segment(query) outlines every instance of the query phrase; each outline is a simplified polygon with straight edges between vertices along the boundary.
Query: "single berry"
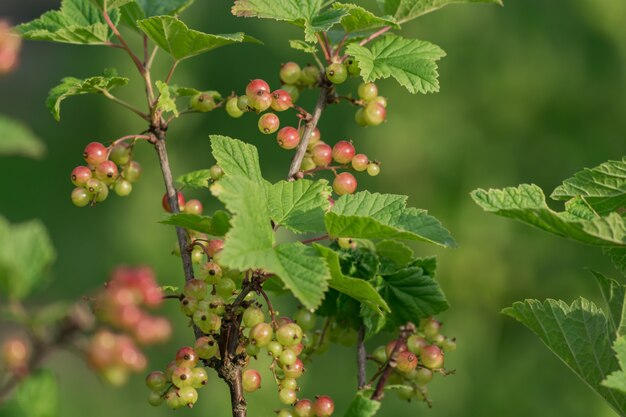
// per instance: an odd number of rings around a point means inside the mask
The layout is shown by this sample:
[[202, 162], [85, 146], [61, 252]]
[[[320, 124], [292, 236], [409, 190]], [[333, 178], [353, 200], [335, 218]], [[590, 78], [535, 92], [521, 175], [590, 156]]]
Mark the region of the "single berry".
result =
[[191, 254], [192, 263], [196, 264], [200, 264], [204, 259], [205, 252], [201, 249], [196, 246], [192, 251]]
[[271, 341], [266, 347], [267, 350], [269, 355], [273, 356], [275, 358], [279, 357], [283, 350], [283, 348], [281, 344], [276, 341]]
[[301, 164], [300, 170], [303, 171], [308, 171], [316, 168], [316, 164], [310, 156], [305, 156]]
[[246, 94], [251, 100], [255, 96], [259, 95], [259, 92], [264, 93], [270, 93], [270, 88], [267, 82], [261, 79], [255, 79], [250, 81], [246, 87]]
[[[165, 211], [169, 213], [173, 213], [173, 211], [170, 205], [168, 195], [166, 192], [163, 196], [162, 201], [162, 206]], [[178, 209], [182, 208], [185, 204], [185, 200], [184, 196], [181, 192], [177, 192], [178, 205]]]
[[305, 331], [309, 331], [314, 329], [316, 322], [316, 318], [315, 314], [308, 310], [304, 308], [299, 308], [294, 315], [294, 321]]
[[226, 102], [225, 109], [228, 115], [233, 118], [237, 118], [241, 117], [244, 113], [244, 111], [239, 108], [238, 103], [238, 97], [230, 97]]
[[[321, 141], [321, 134], [318, 128], [316, 127], [315, 127], [309, 137], [308, 148], [310, 150]], [[305, 127], [301, 127], [299, 131], [301, 136], [304, 134]]]
[[91, 142], [85, 147], [83, 155], [84, 158], [87, 163], [93, 166], [96, 166], [107, 160], [107, 148], [102, 144], [98, 142]]
[[196, 389], [191, 386], [184, 386], [178, 390], [179, 402], [185, 406], [192, 408], [195, 403], [197, 402], [198, 398], [198, 394]]
[[203, 367], [197, 367], [192, 369], [192, 387], [197, 389], [202, 387], [208, 383], [208, 374], [205, 368]]
[[369, 82], [371, 83], [361, 83], [358, 88], [358, 95], [362, 100], [369, 101], [375, 99], [378, 95], [378, 89], [375, 83]]
[[242, 377], [242, 382], [243, 388], [245, 392], [253, 392], [259, 389], [261, 385], [261, 376], [259, 372], [252, 369], [248, 369], [243, 372]]
[[364, 127], [368, 126], [368, 122], [365, 117], [365, 115], [364, 108], [361, 107], [356, 111], [355, 116], [355, 120], [358, 125]]
[[213, 239], [208, 242], [207, 250], [209, 254], [211, 257], [215, 257], [222, 249], [224, 245], [224, 240], [220, 239]]
[[218, 166], [217, 164], [210, 167], [209, 172], [212, 180], [216, 181], [223, 177], [224, 173], [222, 169], [219, 165]]
[[249, 102], [249, 106], [258, 113], [262, 112], [270, 108], [272, 103], [272, 97], [270, 93], [259, 90], [256, 96], [248, 96]]
[[333, 414], [334, 410], [334, 402], [330, 397], [326, 396], [319, 396], [313, 404], [312, 409], [315, 416], [320, 417], [329, 417]]
[[153, 406], [157, 406], [161, 405], [164, 401], [164, 399], [160, 392], [154, 391], [150, 391], [148, 398], [148, 403]]
[[407, 373], [415, 369], [418, 363], [418, 359], [416, 355], [409, 351], [404, 351], [397, 355], [396, 362], [397, 366], [397, 370], [403, 373]]
[[202, 359], [209, 359], [217, 355], [218, 353], [219, 346], [216, 340], [211, 336], [202, 336], [195, 341], [194, 349], [198, 355]]
[[154, 371], [146, 376], [146, 384], [149, 389], [155, 391], [160, 391], [164, 389], [167, 385], [167, 381], [166, 377], [164, 373], [160, 371]]
[[248, 96], [246, 95], [242, 95], [237, 98], [237, 106], [241, 112], [245, 112], [253, 110], [250, 104], [250, 100]]
[[312, 401], [308, 399], [302, 399], [297, 402], [294, 406], [294, 410], [297, 416], [298, 417], [313, 417], [313, 408], [312, 410], [313, 405]]
[[236, 289], [236, 284], [233, 280], [229, 278], [224, 277], [218, 281], [215, 287], [217, 294], [225, 298], [227, 298], [231, 296], [235, 293]]
[[352, 174], [347, 172], [343, 172], [336, 176], [333, 182], [333, 188], [335, 192], [339, 195], [352, 194], [356, 191], [357, 186], [357, 182], [355, 178]]
[[190, 99], [190, 104], [191, 108], [199, 112], [209, 112], [213, 110], [216, 106], [215, 100], [210, 94], [206, 93], [199, 93], [195, 95]]
[[373, 176], [377, 176], [380, 172], [380, 165], [379, 163], [371, 162], [373, 163], [369, 163], [367, 167], [367, 171], [368, 175]]
[[85, 188], [76, 187], [71, 194], [71, 200], [74, 205], [78, 207], [85, 207], [91, 202], [92, 196]]
[[284, 346], [293, 346], [299, 344], [301, 341], [303, 336], [303, 332], [301, 328], [297, 324], [293, 323], [289, 323], [279, 327], [276, 332], [276, 340]]
[[203, 333], [208, 334], [216, 332], [221, 328], [221, 317], [217, 314], [201, 310], [197, 310], [193, 316], [193, 320], [196, 325]]
[[318, 67], [309, 64], [305, 66], [302, 70], [301, 75], [298, 81], [301, 84], [308, 87], [315, 85], [318, 81], [320, 76], [320, 71]]
[[428, 345], [428, 342], [422, 337], [418, 335], [411, 335], [407, 340], [406, 344], [409, 351], [415, 354], [419, 354], [422, 348]]
[[384, 363], [387, 361], [388, 357], [386, 351], [385, 346], [380, 346], [376, 348], [372, 354], [373, 358], [378, 362], [380, 363]]
[[354, 57], [348, 57], [344, 62], [347, 68], [349, 74], [354, 76], [360, 74], [360, 69], [356, 60]]
[[273, 334], [273, 330], [271, 325], [267, 323], [259, 323], [250, 330], [249, 336], [250, 340], [258, 346], [261, 347], [267, 346], [271, 342]]
[[386, 98], [382, 96], [377, 96], [373, 101], [386, 108], [388, 103]]
[[281, 86], [281, 89], [285, 91], [290, 95], [291, 101], [293, 103], [295, 103], [298, 99], [299, 98], [300, 92], [297, 86], [293, 85], [288, 85], [286, 84]]
[[271, 113], [267, 113], [262, 115], [259, 119], [258, 123], [258, 127], [261, 132], [265, 134], [271, 134], [277, 131], [280, 125], [280, 120], [277, 115]]
[[297, 129], [290, 127], [284, 127], [278, 132], [277, 137], [277, 141], [280, 147], [288, 150], [296, 148], [300, 142], [300, 136]]
[[122, 179], [117, 179], [119, 180], [115, 183], [114, 190], [115, 192], [118, 196], [123, 197], [128, 196], [132, 191], [132, 185], [129, 181]]
[[441, 344], [441, 348], [446, 352], [448, 352], [456, 350], [456, 338], [445, 338]]
[[107, 184], [102, 184], [102, 185], [99, 189], [95, 197], [95, 200], [97, 203], [105, 201], [109, 194], [109, 188], [105, 185]]
[[279, 89], [271, 93], [272, 98], [272, 102], [271, 107], [274, 111], [281, 112], [287, 110], [293, 106], [292, 99], [289, 93], [285, 90]]
[[287, 409], [282, 409], [277, 412], [277, 417], [297, 417], [291, 410]]
[[422, 348], [420, 352], [420, 357], [422, 362], [427, 368], [434, 369], [439, 369], [443, 367], [444, 361], [444, 355], [442, 350], [437, 346], [433, 345], [429, 345]]
[[179, 391], [177, 388], [171, 387], [173, 388], [169, 389], [165, 396], [165, 401], [168, 407], [172, 409], [176, 409], [184, 407], [185, 405], [181, 400], [179, 396]]
[[316, 165], [320, 167], [324, 167], [329, 165], [332, 160], [332, 148], [328, 145], [324, 143], [319, 143], [313, 148], [311, 152], [312, 158]]
[[407, 401], [409, 402], [413, 399], [415, 391], [414, 387], [403, 385], [402, 385], [396, 390], [396, 394], [399, 399], [403, 401]]
[[303, 362], [299, 359], [297, 359], [295, 363], [291, 365], [286, 365], [282, 367], [284, 373], [287, 378], [291, 378], [296, 379], [300, 378], [304, 372], [304, 366]]
[[420, 328], [427, 339], [433, 339], [440, 333], [441, 323], [435, 319], [431, 317], [424, 319], [420, 322]]
[[375, 126], [379, 125], [385, 121], [386, 117], [386, 110], [383, 106], [378, 103], [373, 101], [366, 105], [364, 109], [363, 117], [368, 125]]
[[187, 201], [184, 206], [184, 211], [187, 213], [192, 214], [201, 215], [203, 211], [203, 206], [201, 202], [199, 200], [195, 199], [190, 199], [192, 200]]
[[93, 179], [88, 180], [85, 186], [85, 189], [89, 192], [92, 197], [96, 198], [103, 188], [106, 188], [106, 185], [102, 182], [96, 179], [91, 178]]
[[340, 84], [346, 81], [348, 74], [347, 68], [343, 64], [339, 63], [334, 63], [329, 65], [326, 69], [326, 76], [331, 83], [336, 84]]
[[15, 370], [26, 366], [30, 358], [30, 349], [24, 340], [20, 337], [13, 336], [2, 343], [2, 362], [10, 369]]
[[78, 166], [72, 170], [71, 176], [71, 180], [73, 184], [79, 187], [85, 186], [88, 180], [92, 178], [92, 172], [88, 167], [84, 166]]
[[127, 143], [121, 142], [114, 145], [111, 149], [109, 155], [109, 160], [113, 161], [116, 165], [125, 165], [130, 162], [131, 156], [131, 148]]
[[171, 380], [174, 385], [179, 388], [186, 386], [190, 386], [192, 382], [192, 378], [191, 369], [187, 367], [181, 366], [177, 366], [172, 372]]
[[141, 176], [143, 170], [139, 162], [135, 161], [131, 161], [122, 171], [122, 176], [127, 180], [132, 183], [138, 181]]
[[281, 81], [285, 84], [295, 84], [299, 80], [302, 71], [300, 67], [297, 63], [293, 62], [287, 62], [281, 66], [279, 74]]
[[279, 359], [279, 362], [282, 366], [287, 365], [292, 365], [297, 361], [298, 357], [296, 353], [288, 349], [285, 349], [280, 355], [278, 361]]
[[208, 262], [201, 266], [199, 273], [200, 277], [204, 279], [207, 283], [212, 284], [216, 284], [221, 279], [222, 275], [222, 269], [217, 263], [213, 262]]
[[339, 238], [338, 240], [338, 244], [340, 248], [346, 250], [355, 249], [356, 245], [353, 239], [351, 238]]
[[111, 183], [117, 178], [118, 174], [118, 170], [117, 166], [113, 161], [107, 160], [96, 166], [95, 173], [96, 178], [107, 183]]
[[248, 356], [252, 357], [257, 358], [257, 357], [261, 350], [257, 345], [249, 343], [249, 344], [246, 345], [246, 352]]
[[297, 394], [295, 390], [289, 389], [284, 388], [279, 391], [279, 399], [283, 404], [290, 405], [296, 402], [297, 400]]
[[361, 172], [366, 170], [368, 166], [369, 162], [369, 161], [368, 157], [364, 154], [356, 154], [352, 159], [351, 163], [352, 167], [355, 171]]
[[332, 156], [335, 161], [340, 164], [347, 164], [351, 162], [355, 154], [355, 149], [352, 143], [348, 141], [341, 141], [336, 143], [332, 149]]
[[192, 279], [186, 283], [182, 293], [187, 297], [192, 298], [196, 300], [202, 300], [206, 297], [208, 289], [206, 282], [202, 280], [196, 279]]
[[280, 382], [279, 387], [281, 389], [286, 389], [297, 390], [298, 388], [298, 384], [296, 379], [287, 377]]
[[197, 310], [198, 306], [198, 302], [199, 301], [194, 298], [188, 297], [183, 297], [180, 302], [181, 311], [187, 316], [192, 316]]
[[242, 322], [245, 327], [251, 328], [255, 326], [260, 323], [264, 322], [265, 318], [264, 312], [259, 308], [255, 306], [250, 306], [244, 310], [242, 317]]
[[434, 375], [432, 371], [430, 369], [423, 367], [418, 367], [413, 375], [413, 379], [417, 384], [422, 386], [427, 384], [432, 380]]

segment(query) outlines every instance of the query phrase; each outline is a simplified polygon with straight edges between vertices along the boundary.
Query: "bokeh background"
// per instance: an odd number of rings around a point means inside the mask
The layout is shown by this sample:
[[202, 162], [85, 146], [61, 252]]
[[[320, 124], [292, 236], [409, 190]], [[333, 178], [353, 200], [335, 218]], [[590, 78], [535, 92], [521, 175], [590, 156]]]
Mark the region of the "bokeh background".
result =
[[[449, 54], [440, 64], [441, 93], [412, 96], [393, 82], [380, 82], [381, 92], [389, 98], [388, 122], [381, 127], [361, 129], [353, 121], [354, 110], [344, 103], [323, 116], [320, 126], [324, 140], [354, 139], [358, 149], [382, 161], [381, 176], [360, 179], [361, 188], [409, 195], [411, 205], [428, 209], [445, 223], [460, 243], [460, 249], [444, 251], [416, 243], [418, 253], [439, 255], [439, 279], [453, 308], [442, 316], [447, 334], [458, 336], [459, 350], [447, 356], [447, 363], [458, 375], [439, 379], [430, 388], [435, 407], [404, 403], [389, 394], [380, 415], [384, 417], [403, 415], [489, 417], [612, 416], [613, 412], [524, 327], [499, 313], [501, 309], [522, 298], [560, 298], [570, 302], [579, 295], [598, 300], [598, 291], [585, 265], [617, 277], [617, 272], [597, 251], [482, 212], [468, 196], [477, 187], [499, 187], [532, 181], [549, 191], [577, 170], [621, 157], [626, 126], [626, 38], [624, 34], [626, 3], [622, 0], [509, 0], [504, 8], [485, 5], [455, 5], [407, 24], [403, 34], [437, 43]], [[14, 222], [40, 217], [48, 227], [60, 255], [53, 271], [53, 282], [35, 301], [77, 297], [101, 285], [115, 264], [152, 264], [163, 284], [182, 281], [179, 259], [167, 255], [174, 243], [173, 230], [159, 224], [163, 186], [152, 148], [138, 146], [138, 160], [145, 166], [145, 175], [128, 198], [113, 197], [93, 209], [77, 209], [71, 205], [69, 171], [81, 162], [82, 147], [91, 140], [105, 141], [143, 130], [142, 121], [101, 97], [77, 97], [64, 102], [61, 124], [54, 121], [43, 104], [47, 93], [63, 76], [87, 77], [111, 66], [134, 81], [116, 94], [143, 105], [141, 85], [123, 52], [104, 48], [25, 42], [20, 70], [0, 80], [0, 112], [25, 120], [45, 141], [49, 151], [42, 161], [17, 158], [0, 160], [0, 212]], [[286, 40], [299, 38], [297, 28], [255, 19], [236, 19], [228, 13], [232, 2], [201, 0], [182, 16], [191, 27], [211, 33], [246, 32], [263, 40], [266, 46], [247, 45], [227, 47], [181, 64], [174, 82], [204, 89], [242, 92], [248, 79], [263, 77], [276, 85], [279, 63], [291, 60], [307, 64], [309, 57], [289, 48]], [[141, 375], [123, 389], [108, 388], [73, 355], [59, 352], [50, 364], [61, 380], [61, 417], [150, 415], [229, 416], [227, 391], [215, 375], [194, 410], [150, 409]], [[220, 133], [249, 140], [261, 149], [263, 173], [274, 180], [283, 177], [291, 156], [258, 132], [254, 116], [231, 120], [220, 110], [208, 114], [187, 116], [171, 127], [169, 149], [175, 175], [211, 165], [207, 134]], [[354, 394], [356, 369], [352, 349], [337, 347], [317, 359], [302, 383], [303, 396], [328, 393], [337, 399], [337, 412], [340, 416]], [[1, 0], [0, 16], [19, 24], [59, 5], [57, 0]], [[174, 342], [150, 350], [151, 368], [161, 369], [178, 346], [193, 342], [184, 322], [177, 317]], [[281, 405], [270, 382], [262, 391], [249, 396], [252, 417], [265, 417]], [[171, 61], [161, 54], [155, 78], [163, 77]], [[207, 194], [197, 194], [211, 211], [215, 205]], [[311, 105], [314, 93], [304, 94], [300, 104]], [[281, 309], [288, 313], [295, 307], [283, 299]], [[375, 8], [373, 0], [361, 2]]]

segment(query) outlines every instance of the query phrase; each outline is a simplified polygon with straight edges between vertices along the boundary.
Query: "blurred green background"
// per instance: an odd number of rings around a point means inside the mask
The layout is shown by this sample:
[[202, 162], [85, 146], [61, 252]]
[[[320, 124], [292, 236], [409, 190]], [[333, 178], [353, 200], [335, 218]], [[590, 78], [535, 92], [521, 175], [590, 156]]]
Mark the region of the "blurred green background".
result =
[[[322, 138], [332, 143], [347, 138], [355, 140], [358, 150], [382, 161], [381, 176], [360, 179], [360, 189], [409, 194], [411, 205], [431, 210], [454, 233], [461, 248], [443, 251], [416, 244], [417, 253], [439, 255], [439, 280], [453, 308], [443, 315], [446, 334], [458, 336], [459, 350], [447, 356], [447, 365], [457, 370], [457, 376], [439, 379], [429, 388], [435, 406], [430, 410], [423, 404], [406, 404], [389, 395], [380, 415], [384, 417], [403, 415], [502, 417], [609, 416], [614, 413], [527, 330], [498, 311], [522, 298], [561, 298], [569, 302], [581, 294], [597, 301], [598, 291], [585, 265], [617, 277], [617, 273], [598, 250], [575, 244], [482, 212], [467, 195], [477, 187], [499, 187], [532, 181], [549, 191], [577, 170], [622, 157], [626, 115], [626, 3], [622, 0], [588, 0], [507, 1], [506, 7], [455, 5], [405, 25], [404, 34], [439, 44], [449, 55], [440, 63], [441, 93], [412, 96], [393, 82], [380, 82], [382, 94], [389, 98], [388, 122], [381, 127], [361, 129], [353, 121], [354, 110], [343, 103], [325, 114], [320, 124]], [[82, 162], [81, 151], [89, 140], [106, 141], [143, 130], [142, 121], [100, 97], [77, 97], [64, 102], [61, 124], [54, 121], [43, 104], [47, 91], [64, 76], [88, 77], [110, 66], [133, 79], [132, 85], [116, 91], [121, 97], [143, 105], [141, 86], [127, 57], [117, 49], [25, 42], [20, 71], [0, 80], [0, 111], [24, 120], [45, 140], [49, 151], [42, 162], [18, 158], [0, 160], [0, 212], [14, 222], [39, 217], [47, 224], [60, 255], [53, 271], [54, 283], [36, 297], [40, 301], [61, 298], [75, 298], [98, 287], [117, 263], [153, 265], [162, 284], [182, 281], [179, 259], [167, 256], [175, 241], [172, 229], [158, 224], [163, 187], [153, 149], [139, 145], [138, 160], [145, 166], [145, 175], [128, 198], [113, 197], [93, 209], [77, 209], [71, 205], [69, 171]], [[293, 60], [305, 65], [310, 57], [288, 48], [287, 40], [298, 38], [300, 31], [288, 25], [254, 19], [236, 19], [228, 13], [232, 2], [200, 1], [182, 16], [191, 27], [211, 33], [244, 31], [263, 40], [266, 45], [230, 46], [181, 64], [174, 80], [177, 84], [242, 93], [249, 78], [265, 78], [276, 87], [279, 63]], [[61, 417], [154, 415], [229, 416], [227, 391], [215, 375], [194, 410], [150, 409], [141, 375], [121, 390], [105, 386], [81, 361], [67, 353], [59, 353], [50, 364], [61, 380]], [[219, 111], [207, 114], [186, 116], [171, 128], [169, 146], [174, 174], [210, 166], [208, 134], [220, 133], [244, 139], [260, 147], [265, 176], [275, 180], [285, 175], [290, 155], [258, 132], [253, 115], [234, 120]], [[331, 394], [337, 399], [337, 414], [341, 415], [353, 395], [356, 383], [353, 351], [339, 346], [315, 360], [302, 383], [302, 395]], [[1, 0], [0, 15], [18, 23], [29, 20], [60, 3], [52, 0]], [[192, 342], [191, 334], [177, 314], [175, 337], [169, 345], [150, 349], [151, 369], [163, 368], [178, 347]], [[267, 379], [263, 391], [248, 396], [253, 417], [264, 417], [280, 406], [272, 383]], [[171, 61], [161, 54], [155, 78], [163, 77]], [[197, 194], [211, 211], [216, 206], [208, 195]], [[298, 103], [310, 106], [315, 97], [309, 92]], [[282, 301], [282, 311], [290, 313], [294, 305]], [[375, 7], [373, 0], [362, 3]]]

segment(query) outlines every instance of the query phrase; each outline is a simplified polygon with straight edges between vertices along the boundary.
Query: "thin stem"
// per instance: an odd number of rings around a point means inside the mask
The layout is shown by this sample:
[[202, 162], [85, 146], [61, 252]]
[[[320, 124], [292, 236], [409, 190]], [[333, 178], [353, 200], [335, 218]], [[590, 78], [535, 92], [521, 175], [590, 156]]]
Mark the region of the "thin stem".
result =
[[109, 99], [117, 103], [131, 111], [139, 116], [146, 121], [151, 121], [148, 115], [130, 104], [112, 95], [108, 90], [102, 89], [101, 91], [104, 96]]
[[145, 33], [143, 36], [143, 47], [144, 57], [143, 65], [147, 70], [147, 65], [149, 57], [148, 56], [148, 37]]
[[367, 381], [366, 369], [367, 355], [365, 344], [365, 327], [363, 324], [359, 329], [358, 333], [357, 354], [358, 381], [358, 390], [362, 389], [366, 385]]
[[[368, 37], [359, 42], [360, 47], [365, 45], [371, 41], [385, 33], [391, 29], [391, 26], [386, 26], [381, 29], [373, 33]], [[343, 62], [348, 56], [346, 53], [341, 59], [340, 61]]]
[[333, 55], [333, 58], [336, 59], [338, 58], [340, 53], [341, 49], [345, 43], [348, 38], [348, 34], [346, 33], [342, 38], [338, 44]]
[[303, 175], [311, 175], [317, 172], [328, 170], [335, 172], [336, 172], [337, 169], [344, 169], [348, 167], [345, 165], [337, 165], [335, 166], [322, 166], [318, 167], [308, 170], [302, 172]]
[[107, 6], [107, 0], [103, 0], [103, 15], [105, 20], [107, 24], [111, 30], [121, 43], [122, 49], [126, 50], [129, 55], [135, 64], [135, 65], [140, 72], [141, 73], [145, 72], [145, 68], [139, 59], [130, 48], [125, 40], [115, 25], [112, 21], [108, 13]]
[[125, 48], [121, 45], [113, 43], [109, 41], [109, 42], [104, 43], [104, 45], [113, 48], [119, 49], [123, 49]]
[[321, 48], [325, 58], [328, 63], [332, 62], [331, 61], [331, 57], [330, 53], [326, 47], [326, 45], [324, 41], [319, 34], [316, 34], [318, 41], [319, 44]]
[[309, 244], [315, 242], [321, 241], [329, 239], [329, 235], [328, 234], [324, 234], [324, 235], [308, 239], [302, 240], [301, 243], [305, 244]]
[[328, 52], [329, 56], [329, 63], [332, 62], [333, 51], [328, 39], [326, 32], [322, 32], [322, 38], [324, 42], [325, 47]]
[[159, 46], [155, 46], [152, 51], [148, 60], [146, 64], [146, 70], [149, 71], [150, 71], [151, 68], [157, 53], [159, 48], [157, 47]]
[[261, 288], [259, 291], [265, 300], [267, 304], [268, 310], [270, 313], [272, 325], [276, 330], [278, 327], [277, 323], [275, 319], [275, 310], [274, 310], [271, 302], [266, 292]]
[[176, 60], [171, 67], [165, 80], [165, 84], [169, 84], [178, 65], [180, 61], [178, 60]]
[[385, 385], [387, 384], [388, 380], [396, 366], [396, 356], [399, 352], [402, 345], [405, 344], [407, 339], [416, 329], [414, 324], [410, 322], [400, 328], [400, 334], [396, 341], [393, 349], [389, 356], [389, 359], [386, 365], [383, 369], [371, 399], [374, 400], [379, 401], [383, 398]]
[[111, 142], [110, 147], [117, 145], [117, 144], [131, 139], [136, 140], [140, 139], [145, 140], [150, 140], [152, 136], [139, 134], [137, 135], [129, 135], [121, 137]]

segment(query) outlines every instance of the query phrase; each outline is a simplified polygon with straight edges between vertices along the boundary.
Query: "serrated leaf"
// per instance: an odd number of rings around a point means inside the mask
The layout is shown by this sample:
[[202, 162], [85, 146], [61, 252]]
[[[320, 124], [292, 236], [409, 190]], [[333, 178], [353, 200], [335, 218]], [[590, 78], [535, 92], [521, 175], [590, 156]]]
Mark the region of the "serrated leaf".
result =
[[626, 395], [604, 387], [601, 383], [609, 373], [618, 369], [618, 365], [612, 351], [607, 320], [603, 312], [593, 302], [580, 298], [569, 305], [562, 301], [548, 299], [543, 304], [537, 300], [529, 300], [514, 303], [512, 307], [504, 309], [503, 313], [517, 320], [534, 332], [551, 351], [555, 354], [588, 385], [606, 399], [615, 410], [622, 416], [626, 411]]
[[383, 240], [376, 243], [376, 251], [379, 256], [393, 262], [396, 267], [401, 267], [406, 265], [413, 260], [414, 256], [413, 250], [402, 242], [394, 240]]
[[87, 94], [100, 94], [105, 91], [109, 91], [116, 87], [123, 86], [127, 84], [129, 80], [128, 78], [116, 76], [117, 75], [110, 75], [96, 76], [85, 79], [80, 79], [72, 77], [66, 77], [62, 79], [60, 84], [51, 89], [48, 95], [46, 104], [56, 121], [60, 120], [60, 109], [62, 101], [69, 97]]
[[445, 56], [445, 52], [437, 46], [431, 43], [415, 39], [407, 39], [397, 36], [390, 35], [378, 39], [372, 43], [369, 49], [356, 43], [352, 43], [347, 46], [346, 51], [355, 58], [359, 65], [361, 75], [366, 82], [392, 77], [400, 84], [413, 94], [420, 93], [429, 93], [439, 91], [438, 75], [436, 62]]
[[563, 218], [568, 219], [575, 221], [582, 220], [591, 220], [599, 216], [589, 205], [583, 198], [577, 196], [569, 200], [565, 204], [565, 211], [562, 215]]
[[258, 152], [255, 146], [246, 143], [240, 140], [218, 135], [210, 135], [212, 153], [218, 164], [222, 169], [226, 175], [242, 176], [254, 181], [261, 182], [263, 179], [260, 168]]
[[122, 21], [128, 26], [133, 29], [139, 31], [136, 21], [151, 17], [165, 15], [169, 15], [174, 16], [178, 15], [195, 2], [192, 0], [135, 0], [120, 9]]
[[591, 272], [594, 276], [600, 288], [602, 296], [609, 309], [609, 313], [608, 317], [612, 335], [611, 339], [625, 335], [626, 335], [626, 286], [625, 286], [614, 280], [609, 278], [598, 272], [592, 270]]
[[16, 391], [14, 396], [4, 405], [0, 409], [0, 414], [4, 417], [59, 417], [58, 383], [53, 373], [47, 370], [37, 370], [21, 382]]
[[43, 224], [38, 219], [14, 225], [9, 224], [4, 218], [0, 216], [0, 292], [10, 297], [23, 298], [28, 295], [39, 286], [45, 282], [45, 271], [53, 262], [56, 258], [56, 253], [47, 231]]
[[[18, 32], [26, 39], [76, 44], [103, 44], [107, 43], [112, 34], [103, 16], [102, 12], [94, 2], [85, 0], [62, 0], [60, 9], [44, 13], [41, 17], [30, 22], [22, 24], [17, 27]], [[119, 18], [119, 13], [110, 13], [115, 25]]]
[[426, 270], [419, 266], [413, 266], [396, 271], [391, 274], [383, 276], [383, 281], [380, 293], [392, 310], [389, 320], [395, 325], [401, 325], [409, 322], [418, 323], [419, 319], [439, 313], [448, 309], [449, 305], [439, 285], [432, 276], [428, 275]]
[[343, 274], [341, 268], [339, 260], [339, 255], [334, 251], [324, 246], [315, 244], [314, 247], [325, 259], [331, 274], [331, 280], [328, 282], [330, 287], [357, 300], [380, 315], [383, 311], [387, 312], [391, 311], [389, 307], [383, 298], [370, 283], [362, 279], [350, 277]]
[[621, 336], [614, 341], [613, 348], [616, 353], [616, 357], [620, 366], [620, 370], [614, 372], [607, 376], [603, 382], [602, 380], [602, 385], [611, 389], [619, 391], [622, 394], [626, 394], [626, 372], [624, 372], [626, 365], [626, 337]]
[[210, 169], [203, 169], [190, 172], [186, 174], [179, 176], [176, 181], [179, 184], [186, 187], [200, 189], [204, 189], [208, 187], [211, 179]]
[[547, 206], [543, 192], [538, 186], [534, 185], [523, 184], [517, 187], [510, 187], [499, 190], [495, 189], [486, 190], [480, 189], [473, 191], [471, 195], [475, 202], [485, 210], [506, 217], [512, 218], [529, 224], [546, 231], [592, 245], [607, 246], [616, 246], [623, 247], [626, 243], [626, 226], [622, 217], [614, 212], [605, 217], [597, 217], [591, 220], [580, 220], [555, 212]]
[[619, 161], [609, 161], [590, 169], [585, 169], [566, 180], [551, 193], [551, 198], [558, 200], [568, 200], [574, 197], [581, 197], [600, 215], [606, 215], [626, 205], [626, 157]]
[[349, 406], [343, 417], [373, 417], [377, 413], [381, 406], [381, 403], [378, 401], [372, 400], [364, 395], [362, 392], [358, 392], [356, 396]]
[[204, 216], [187, 213], [178, 213], [176, 214], [168, 215], [167, 218], [158, 223], [180, 227], [215, 236], [219, 236], [221, 235], [214, 230], [212, 218], [208, 216]]
[[310, 53], [314, 54], [317, 53], [317, 47], [304, 41], [298, 40], [290, 40], [289, 43], [291, 48], [302, 51], [306, 53]]
[[394, 16], [397, 20], [401, 24], [416, 18], [425, 14], [430, 13], [450, 4], [461, 3], [493, 3], [502, 5], [502, 0], [377, 0], [384, 13]]
[[165, 112], [169, 112], [173, 113], [176, 118], [179, 114], [176, 104], [175, 100], [172, 98], [170, 90], [168, 85], [161, 81], [156, 81], [155, 84], [157, 87], [159, 94], [156, 105], [156, 109]]
[[190, 29], [180, 20], [171, 16], [157, 16], [137, 21], [138, 28], [143, 32], [162, 49], [171, 55], [175, 60], [183, 60], [212, 50], [227, 45], [235, 43], [248, 42], [260, 43], [259, 41], [242, 33], [215, 35], [205, 33]]
[[327, 182], [319, 181], [312, 181], [305, 179], [291, 182], [283, 181], [267, 186], [267, 199], [272, 219], [274, 223], [297, 233], [317, 232], [321, 233], [325, 232], [324, 214], [331, 207], [328, 198], [332, 191]]
[[339, 198], [330, 212], [326, 214], [325, 220], [328, 233], [333, 237], [345, 237], [371, 239], [403, 239], [424, 241], [448, 247], [455, 247], [456, 243], [450, 234], [437, 219], [427, 214], [427, 211], [413, 208], [406, 208], [407, 196], [372, 193], [364, 191], [349, 195], [345, 195]]
[[386, 26], [390, 26], [394, 28], [399, 28], [399, 25], [397, 24], [392, 16], [377, 16], [372, 12], [357, 5], [353, 4], [337, 3], [338, 2], [332, 4], [333, 9], [342, 10], [347, 14], [341, 18], [341, 25], [347, 33], [365, 31], [380, 28]]
[[45, 146], [41, 139], [26, 125], [19, 121], [4, 115], [0, 114], [0, 156], [21, 156], [40, 159], [45, 154]]

